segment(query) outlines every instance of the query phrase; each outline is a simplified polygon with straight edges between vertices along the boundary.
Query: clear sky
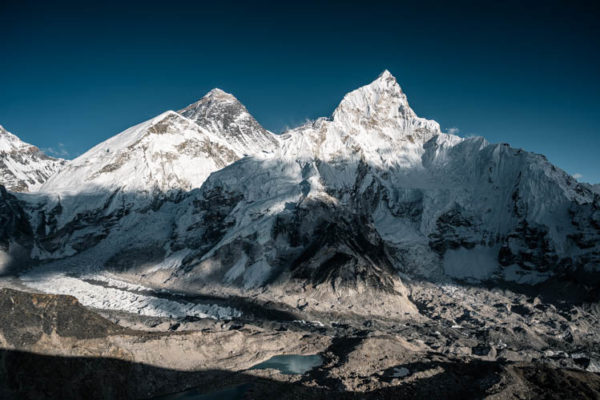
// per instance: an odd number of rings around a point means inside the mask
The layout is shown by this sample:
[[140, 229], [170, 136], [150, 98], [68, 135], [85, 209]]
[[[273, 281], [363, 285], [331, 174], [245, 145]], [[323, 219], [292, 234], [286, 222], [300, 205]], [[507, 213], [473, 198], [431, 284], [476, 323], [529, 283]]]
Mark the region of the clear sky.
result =
[[444, 130], [458, 131], [459, 136], [482, 135], [492, 142], [503, 142], [545, 155], [555, 164], [584, 181], [600, 183], [600, 15], [598, 1], [482, 1], [420, 2], [282, 1], [277, 2], [179, 1], [54, 1], [0, 0], [0, 124], [26, 141], [70, 159], [124, 129], [169, 109], [179, 109], [198, 99], [215, 86], [235, 94], [265, 128], [278, 132], [319, 116], [329, 116], [345, 93], [374, 79], [383, 69], [389, 69], [404, 89], [414, 110], [421, 116], [437, 120]]

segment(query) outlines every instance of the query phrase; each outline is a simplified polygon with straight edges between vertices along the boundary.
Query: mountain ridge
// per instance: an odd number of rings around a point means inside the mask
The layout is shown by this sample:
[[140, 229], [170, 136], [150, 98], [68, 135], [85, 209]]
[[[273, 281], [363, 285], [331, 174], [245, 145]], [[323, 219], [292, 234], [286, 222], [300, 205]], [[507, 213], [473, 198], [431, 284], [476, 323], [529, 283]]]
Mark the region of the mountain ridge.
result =
[[[593, 281], [600, 271], [600, 197], [540, 156], [501, 144], [491, 144], [479, 137], [463, 138], [442, 132], [436, 122], [417, 117], [394, 77], [386, 70], [375, 81], [347, 94], [330, 118], [321, 118], [277, 136], [261, 128], [234, 96], [216, 89], [182, 111], [195, 120], [171, 110], [129, 129], [88, 151], [50, 179], [37, 194], [19, 196], [31, 224], [30, 256], [34, 259], [62, 269], [65, 264], [134, 271], [136, 276], [154, 284], [188, 288], [250, 292], [266, 288], [274, 295], [284, 292], [291, 301], [306, 290], [319, 300], [319, 308], [361, 302], [364, 312], [384, 295], [397, 310], [415, 313], [399, 274], [436, 280], [449, 278], [474, 282], [497, 280], [534, 285], [558, 275]], [[270, 138], [271, 147], [244, 148], [246, 138]], [[189, 140], [199, 146], [176, 147]], [[184, 157], [188, 149], [195, 149], [189, 160]]]

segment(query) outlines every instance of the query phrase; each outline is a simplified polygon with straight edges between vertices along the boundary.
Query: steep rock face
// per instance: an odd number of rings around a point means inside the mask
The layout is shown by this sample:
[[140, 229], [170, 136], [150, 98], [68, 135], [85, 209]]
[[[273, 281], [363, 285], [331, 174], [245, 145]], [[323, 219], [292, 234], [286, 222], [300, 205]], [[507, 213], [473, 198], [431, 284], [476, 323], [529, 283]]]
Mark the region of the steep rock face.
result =
[[22, 141], [14, 135], [10, 133], [0, 126], [0, 184], [10, 191], [19, 192], [35, 191], [50, 177], [63, 167], [65, 160], [53, 158], [46, 155], [36, 147]]

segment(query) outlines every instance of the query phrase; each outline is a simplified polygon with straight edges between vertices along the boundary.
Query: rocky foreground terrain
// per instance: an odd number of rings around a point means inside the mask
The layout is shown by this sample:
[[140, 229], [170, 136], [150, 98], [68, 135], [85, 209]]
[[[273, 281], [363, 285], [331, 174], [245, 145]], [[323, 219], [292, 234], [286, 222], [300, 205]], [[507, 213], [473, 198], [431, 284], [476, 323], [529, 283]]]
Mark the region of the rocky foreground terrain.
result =
[[[5, 279], [0, 295], [0, 397], [8, 399], [75, 398], [105, 399], [135, 398], [144, 399], [194, 388], [199, 394], [244, 384], [242, 398], [251, 399], [276, 398], [287, 399], [346, 398], [384, 399], [389, 398], [594, 399], [600, 398], [600, 336], [597, 328], [600, 317], [600, 307], [587, 302], [590, 298], [571, 298], [569, 302], [555, 301], [556, 291], [548, 286], [548, 294], [533, 297], [514, 288], [492, 289], [454, 285], [412, 284], [410, 297], [419, 307], [419, 315], [398, 319], [366, 319], [350, 312], [342, 314], [315, 314], [273, 303], [247, 302], [244, 316], [227, 321], [213, 319], [144, 317], [128, 313], [91, 310], [84, 307], [73, 297], [30, 293], [10, 288], [19, 284]], [[320, 354], [324, 361], [322, 365], [302, 375], [285, 375], [276, 370], [249, 370], [253, 365], [279, 354]]]

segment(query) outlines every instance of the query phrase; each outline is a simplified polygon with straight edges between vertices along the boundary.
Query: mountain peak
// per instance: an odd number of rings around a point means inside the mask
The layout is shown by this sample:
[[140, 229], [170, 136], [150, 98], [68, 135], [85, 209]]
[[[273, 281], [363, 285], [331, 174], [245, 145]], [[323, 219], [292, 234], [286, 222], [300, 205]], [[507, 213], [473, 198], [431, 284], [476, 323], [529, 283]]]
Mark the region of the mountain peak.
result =
[[391, 77], [391, 78], [395, 79], [389, 70], [385, 69], [378, 77], [378, 79], [387, 79]]
[[262, 127], [235, 96], [220, 89], [216, 88], [206, 94], [203, 98], [179, 111], [181, 115], [195, 122], [200, 126], [225, 139], [243, 154], [254, 154], [274, 149], [277, 145], [277, 140], [274, 135]]
[[439, 123], [418, 117], [409, 104], [406, 96], [394, 77], [388, 70], [384, 70], [374, 81], [345, 95], [333, 114], [333, 119], [335, 123], [342, 127], [344, 131], [353, 132], [361, 131], [383, 133], [393, 139], [403, 139], [410, 137], [409, 141], [419, 138], [423, 141], [440, 132]]
[[179, 113], [185, 117], [195, 121], [202, 126], [206, 124], [202, 122], [207, 118], [216, 117], [224, 112], [238, 114], [247, 112], [246, 108], [239, 102], [235, 96], [218, 88], [214, 88], [207, 93], [199, 100], [180, 110]]
[[402, 92], [402, 91], [396, 79], [389, 70], [385, 69], [371, 84], [367, 85], [380, 90], [389, 90]]
[[20, 140], [17, 136], [11, 133], [4, 128], [0, 124], [0, 151], [5, 152], [19, 151], [33, 147], [33, 146]]
[[233, 99], [237, 101], [237, 99], [233, 95], [227, 92], [226, 92], [219, 88], [214, 88], [208, 92], [203, 98], [214, 98]]
[[402, 91], [394, 76], [388, 70], [384, 70], [374, 81], [347, 94], [334, 112], [334, 119], [340, 120], [350, 118], [354, 123], [359, 122], [355, 119], [364, 117], [373, 118], [392, 118], [409, 119], [416, 118], [416, 115], [410, 107], [406, 96]]
[[403, 93], [395, 77], [386, 69], [372, 82], [364, 87], [369, 88], [376, 91], [383, 92], [390, 92], [403, 94]]
[[195, 115], [201, 111], [205, 111], [210, 108], [223, 103], [232, 103], [244, 107], [235, 96], [218, 88], [214, 88], [208, 92], [199, 100], [191, 104], [179, 111], [179, 113], [191, 119], [189, 115]]

